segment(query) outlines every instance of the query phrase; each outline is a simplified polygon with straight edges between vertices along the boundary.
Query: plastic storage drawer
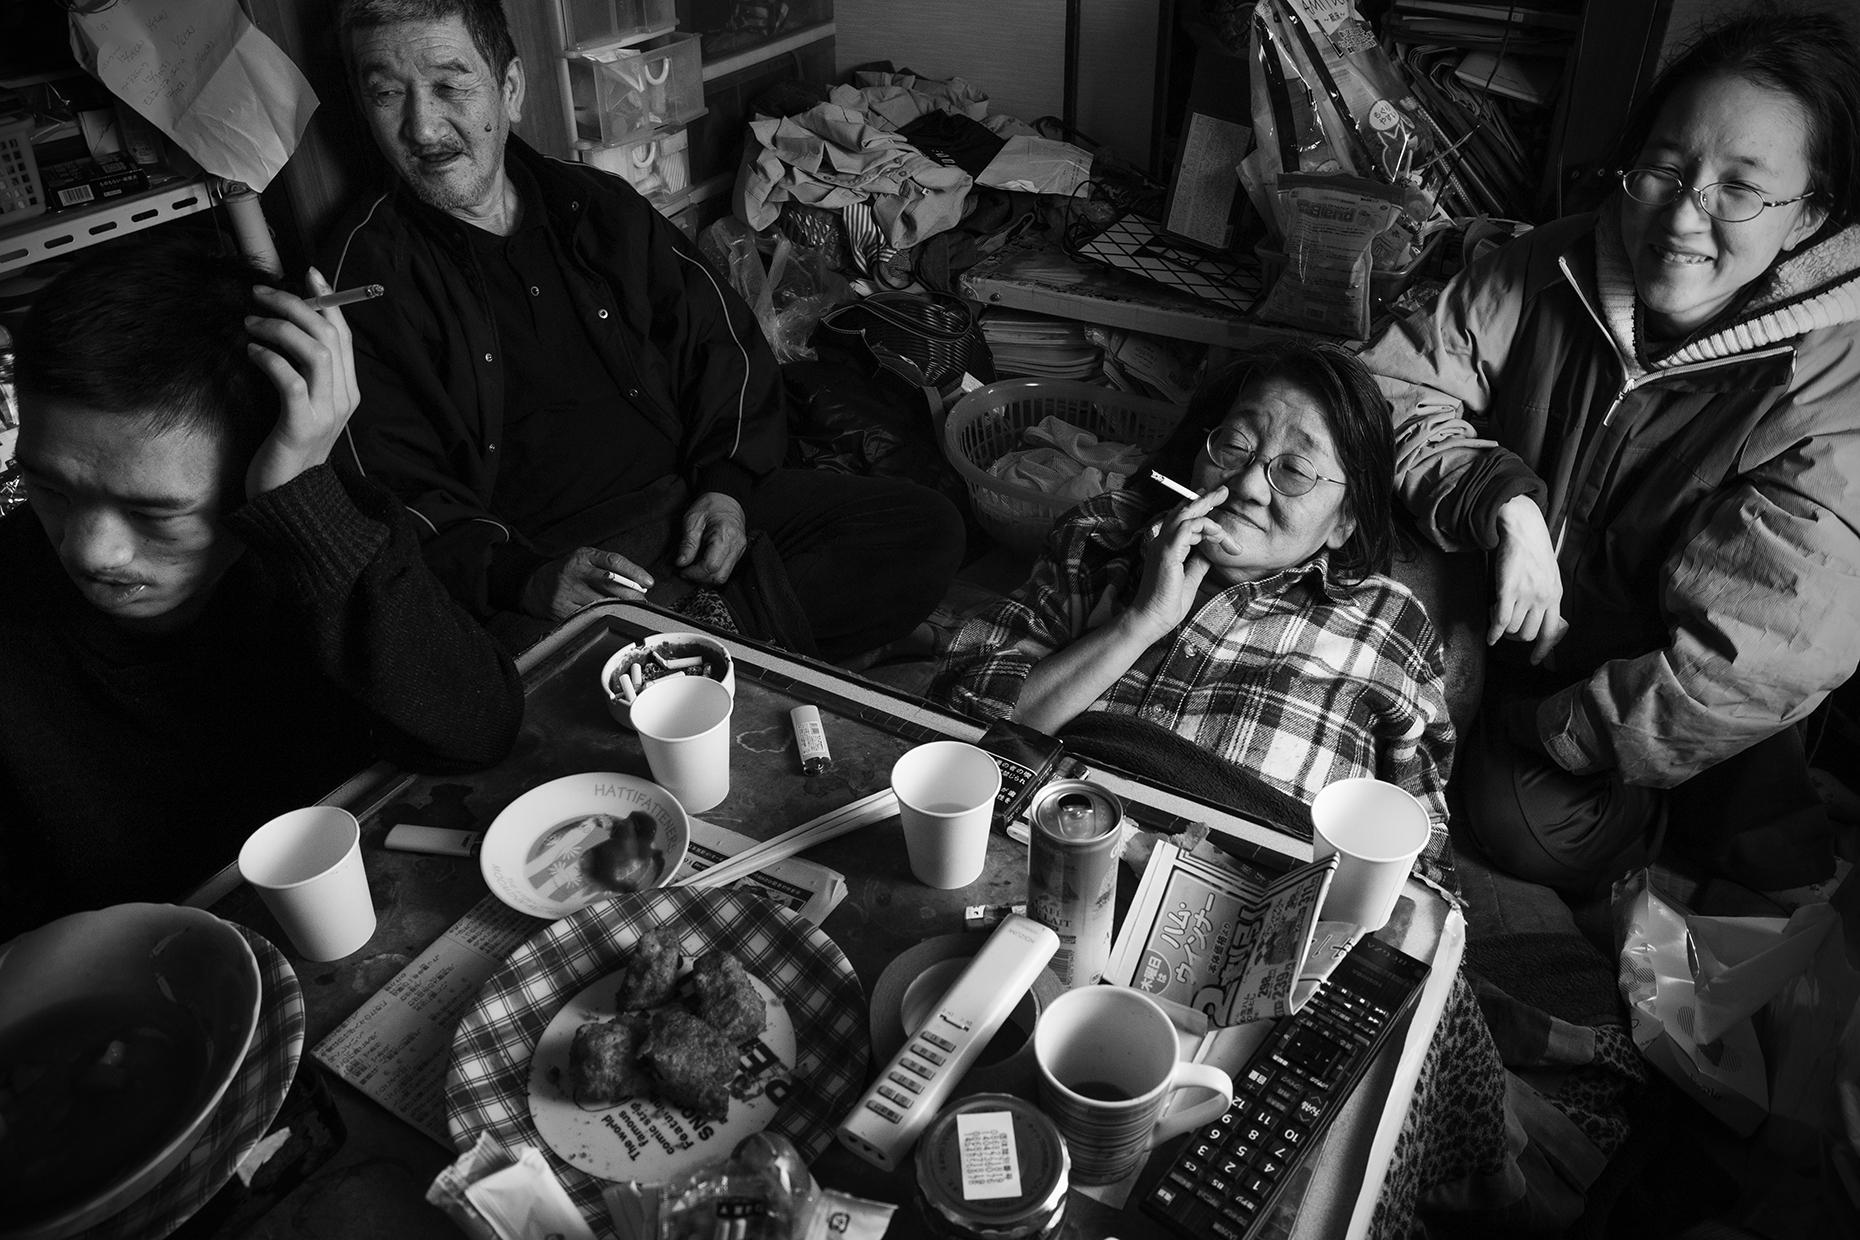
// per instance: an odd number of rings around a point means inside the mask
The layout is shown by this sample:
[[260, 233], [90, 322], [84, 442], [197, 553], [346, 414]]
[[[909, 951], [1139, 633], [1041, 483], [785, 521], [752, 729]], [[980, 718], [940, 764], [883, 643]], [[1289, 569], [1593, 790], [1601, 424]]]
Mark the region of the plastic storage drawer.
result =
[[675, 210], [672, 204], [683, 200], [690, 185], [688, 132], [681, 127], [668, 132], [655, 134], [635, 142], [585, 151], [582, 156], [583, 161], [626, 179], [633, 188], [663, 212]]
[[601, 47], [673, 29], [677, 21], [675, 0], [562, 0], [568, 51]]
[[616, 146], [660, 130], [689, 123], [706, 112], [698, 36], [680, 33], [657, 37], [633, 46], [584, 51], [567, 59], [578, 146]]

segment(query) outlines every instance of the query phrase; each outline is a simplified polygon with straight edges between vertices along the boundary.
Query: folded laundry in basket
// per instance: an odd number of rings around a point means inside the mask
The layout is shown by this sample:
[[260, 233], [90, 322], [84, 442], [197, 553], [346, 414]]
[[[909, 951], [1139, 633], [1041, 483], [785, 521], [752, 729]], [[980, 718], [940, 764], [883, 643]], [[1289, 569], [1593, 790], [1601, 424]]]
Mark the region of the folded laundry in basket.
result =
[[1140, 469], [1146, 453], [1134, 446], [1098, 439], [1097, 435], [1050, 415], [1025, 431], [1022, 439], [1034, 446], [1006, 453], [989, 467], [988, 473], [1004, 481], [1026, 486], [1052, 497], [1083, 501], [1122, 487], [1130, 475]]

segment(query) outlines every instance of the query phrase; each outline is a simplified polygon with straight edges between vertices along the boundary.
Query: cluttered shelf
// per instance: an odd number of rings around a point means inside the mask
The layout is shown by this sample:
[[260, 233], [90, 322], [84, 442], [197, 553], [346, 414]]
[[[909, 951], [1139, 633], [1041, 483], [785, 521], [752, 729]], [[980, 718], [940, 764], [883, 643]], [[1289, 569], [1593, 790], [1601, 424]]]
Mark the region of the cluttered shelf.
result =
[[23, 268], [47, 258], [67, 255], [95, 243], [156, 226], [167, 221], [209, 210], [215, 201], [205, 176], [182, 180], [78, 209], [36, 216], [9, 227], [0, 227], [0, 274]]

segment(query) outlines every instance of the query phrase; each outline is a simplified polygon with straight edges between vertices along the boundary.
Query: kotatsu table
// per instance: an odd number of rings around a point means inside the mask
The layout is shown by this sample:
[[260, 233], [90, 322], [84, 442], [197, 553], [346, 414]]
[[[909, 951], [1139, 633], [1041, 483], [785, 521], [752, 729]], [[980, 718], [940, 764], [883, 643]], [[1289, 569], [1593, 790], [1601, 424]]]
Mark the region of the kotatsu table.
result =
[[[332, 965], [301, 961], [253, 891], [225, 874], [195, 900], [265, 935], [289, 957], [303, 986], [308, 1047], [314, 1048], [487, 896], [476, 860], [390, 852], [381, 846], [388, 828], [401, 822], [481, 830], [518, 794], [561, 775], [605, 770], [651, 778], [636, 736], [614, 725], [598, 687], [600, 669], [613, 650], [648, 633], [692, 628], [688, 620], [641, 605], [617, 603], [589, 608], [520, 660], [527, 694], [523, 731], [511, 756], [496, 768], [468, 776], [418, 777], [380, 767], [360, 775], [329, 798], [357, 813], [378, 919], [376, 934], [360, 952]], [[889, 767], [910, 746], [931, 739], [977, 740], [981, 726], [847, 673], [720, 635], [737, 661], [730, 796], [702, 819], [760, 840], [888, 786]], [[1435, 968], [1407, 1028], [1391, 1040], [1319, 1149], [1291, 1236], [1363, 1235], [1416, 1078], [1459, 960], [1463, 923], [1439, 895], [1411, 880], [1400, 914], [1379, 936]], [[348, 1138], [340, 1152], [246, 1234], [257, 1237], [450, 1238], [460, 1233], [423, 1200], [426, 1187], [457, 1153], [394, 1115], [361, 1090], [331, 1077]], [[819, 926], [849, 960], [868, 1002], [887, 964], [926, 940], [963, 931], [967, 906], [1007, 904], [1025, 899], [1026, 848], [996, 832], [981, 880], [959, 891], [927, 889], [910, 875], [900, 825], [895, 816], [818, 847], [804, 856], [845, 876], [846, 896]], [[1140, 825], [1166, 832], [1203, 821], [1230, 852], [1261, 869], [1277, 872], [1310, 858], [1310, 842], [1238, 817], [1225, 809], [1112, 771], [1093, 768], [1088, 775], [1116, 791]], [[862, 1196], [902, 1203], [888, 1235], [901, 1238], [926, 1234], [911, 1205], [909, 1173], [886, 1175], [834, 1145], [812, 1164], [821, 1182]], [[1176, 1146], [1164, 1146], [1122, 1210], [1074, 1192], [1069, 1209], [1083, 1236], [1136, 1238], [1168, 1234], [1134, 1207]], [[819, 706], [832, 752], [831, 769], [813, 778], [801, 774], [787, 711], [803, 702]], [[1120, 878], [1120, 919], [1137, 883], [1127, 871]]]

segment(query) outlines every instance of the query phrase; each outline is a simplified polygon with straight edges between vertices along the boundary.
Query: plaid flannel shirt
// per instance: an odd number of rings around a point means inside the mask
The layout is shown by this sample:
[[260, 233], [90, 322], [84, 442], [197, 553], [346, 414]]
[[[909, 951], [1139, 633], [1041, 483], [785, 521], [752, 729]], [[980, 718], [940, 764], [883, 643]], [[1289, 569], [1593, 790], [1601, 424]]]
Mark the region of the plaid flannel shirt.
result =
[[[1444, 847], [1447, 785], [1453, 749], [1439, 641], [1423, 607], [1405, 586], [1380, 574], [1348, 587], [1329, 577], [1327, 556], [1264, 579], [1203, 594], [1186, 620], [1166, 638], [1152, 645], [1090, 709], [1131, 713], [1163, 726], [1307, 803], [1330, 781], [1366, 775], [1399, 785], [1423, 802], [1435, 827], [1428, 855]], [[968, 621], [956, 636], [931, 694], [966, 714], [988, 719], [1011, 714], [1033, 665], [1132, 606], [1141, 578], [1146, 527], [1156, 514], [1132, 491], [1115, 491], [1082, 504], [1057, 525], [1027, 584]]]

